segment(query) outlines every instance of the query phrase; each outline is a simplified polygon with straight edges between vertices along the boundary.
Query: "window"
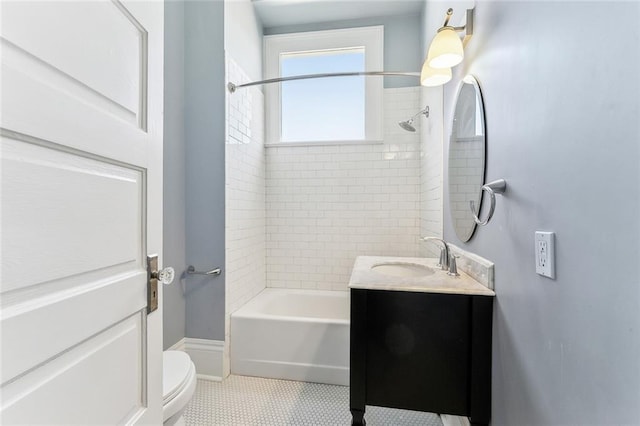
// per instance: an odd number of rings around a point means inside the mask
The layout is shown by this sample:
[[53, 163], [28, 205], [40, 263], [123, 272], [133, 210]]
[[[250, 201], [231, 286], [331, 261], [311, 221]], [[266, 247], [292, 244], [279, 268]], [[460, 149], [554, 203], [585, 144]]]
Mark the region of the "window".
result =
[[[365, 140], [365, 92], [364, 77], [342, 77], [339, 78], [291, 81], [281, 83], [281, 142], [307, 141], [312, 138], [318, 141], [345, 140]], [[281, 77], [297, 75], [353, 71], [364, 71], [364, 48], [359, 48], [283, 54], [281, 58]]]
[[[353, 76], [298, 80], [265, 86], [267, 113], [267, 144], [326, 143], [337, 143], [351, 141], [378, 141], [382, 139], [382, 77], [371, 77]], [[298, 75], [344, 72], [379, 71], [383, 69], [382, 58], [383, 30], [381, 26], [350, 29], [299, 33], [265, 37], [265, 79]]]

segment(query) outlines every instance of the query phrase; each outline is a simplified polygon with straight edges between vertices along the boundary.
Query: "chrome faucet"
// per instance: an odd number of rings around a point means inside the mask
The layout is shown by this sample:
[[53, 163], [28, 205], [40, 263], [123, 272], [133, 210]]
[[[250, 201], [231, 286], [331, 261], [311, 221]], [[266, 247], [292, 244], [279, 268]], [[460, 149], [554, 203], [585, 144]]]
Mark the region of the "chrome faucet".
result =
[[441, 242], [443, 246], [440, 253], [440, 260], [438, 266], [440, 266], [442, 270], [448, 270], [450, 262], [449, 261], [449, 254], [450, 252], [449, 247], [446, 241], [440, 238], [436, 237], [421, 237], [422, 241], [428, 241], [435, 240]]

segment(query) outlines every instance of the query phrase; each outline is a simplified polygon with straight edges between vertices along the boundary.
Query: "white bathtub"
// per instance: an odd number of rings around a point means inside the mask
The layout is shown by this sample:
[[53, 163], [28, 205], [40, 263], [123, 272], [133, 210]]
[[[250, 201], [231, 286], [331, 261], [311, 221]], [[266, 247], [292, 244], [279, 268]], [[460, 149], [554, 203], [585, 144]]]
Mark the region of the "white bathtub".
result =
[[349, 385], [349, 292], [338, 291], [273, 289], [267, 288], [231, 315], [231, 370], [233, 374], [344, 385]]

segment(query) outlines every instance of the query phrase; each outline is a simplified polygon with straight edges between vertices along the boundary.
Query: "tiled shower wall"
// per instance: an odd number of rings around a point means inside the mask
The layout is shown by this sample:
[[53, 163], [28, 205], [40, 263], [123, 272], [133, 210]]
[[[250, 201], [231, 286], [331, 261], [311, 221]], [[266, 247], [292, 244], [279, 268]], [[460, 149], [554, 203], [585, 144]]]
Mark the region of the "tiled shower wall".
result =
[[[262, 92], [255, 88], [246, 88], [227, 96], [226, 170], [226, 189], [225, 193], [226, 209], [226, 291], [225, 295], [227, 315], [236, 310], [259, 292], [265, 288], [265, 178], [264, 131], [264, 101]], [[234, 60], [227, 57], [227, 81], [242, 83], [250, 80]]]
[[449, 183], [454, 195], [450, 195], [450, 212], [453, 225], [458, 235], [468, 235], [472, 232], [475, 225], [468, 201], [478, 196], [478, 188], [482, 188], [484, 175], [484, 137], [474, 138], [452, 138], [449, 144], [449, 170], [450, 174]]
[[[421, 131], [421, 199], [420, 203], [421, 231], [421, 236], [433, 236], [442, 238], [443, 234], [443, 157], [443, 91], [441, 87], [433, 88], [423, 87], [422, 92], [422, 105], [430, 106], [430, 116], [423, 124]], [[439, 247], [433, 243], [422, 243], [420, 249], [420, 255], [426, 257], [439, 256]]]
[[267, 287], [346, 290], [354, 260], [359, 255], [417, 256], [420, 251], [421, 164], [420, 127], [425, 125], [424, 117], [417, 117], [415, 123], [418, 131], [414, 133], [404, 131], [397, 125], [398, 121], [407, 119], [423, 108], [420, 87], [385, 89], [384, 100], [384, 140], [382, 144], [319, 146], [266, 147], [266, 275]]

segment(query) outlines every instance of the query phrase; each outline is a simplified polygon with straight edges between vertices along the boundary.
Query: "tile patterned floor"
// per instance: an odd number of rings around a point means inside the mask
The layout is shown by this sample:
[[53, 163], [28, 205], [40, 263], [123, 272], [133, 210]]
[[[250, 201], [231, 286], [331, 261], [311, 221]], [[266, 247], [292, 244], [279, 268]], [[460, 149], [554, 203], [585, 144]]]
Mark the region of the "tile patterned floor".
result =
[[[348, 387], [323, 384], [238, 376], [229, 376], [224, 382], [215, 382], [198, 380], [197, 390], [185, 413], [186, 426], [210, 426], [259, 426], [310, 425], [327, 426], [350, 425], [351, 417], [348, 407], [349, 394]], [[439, 416], [434, 414], [376, 407], [367, 407], [365, 418], [368, 426], [443, 426]]]

